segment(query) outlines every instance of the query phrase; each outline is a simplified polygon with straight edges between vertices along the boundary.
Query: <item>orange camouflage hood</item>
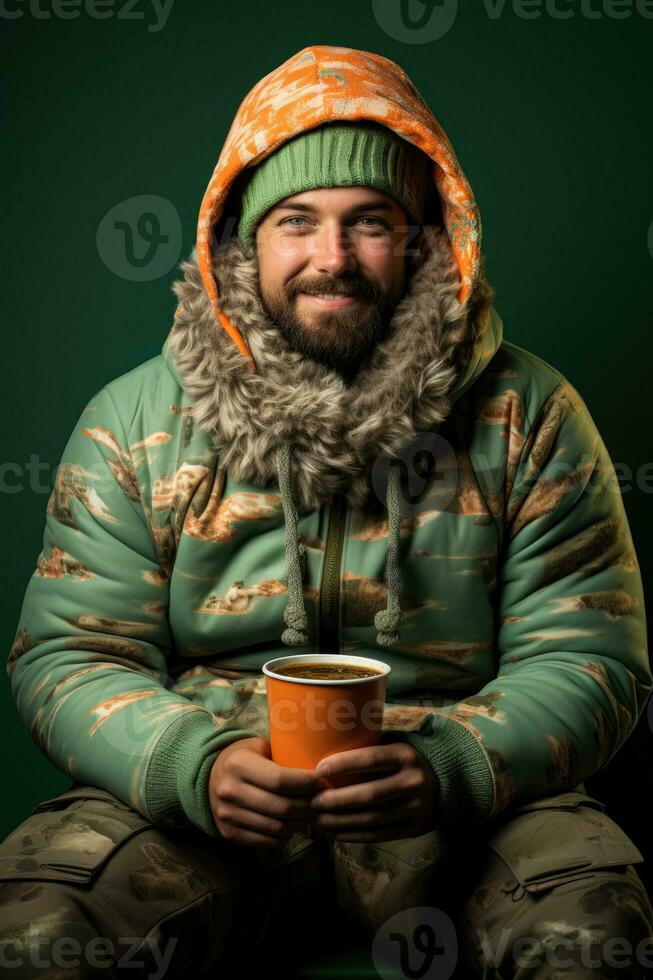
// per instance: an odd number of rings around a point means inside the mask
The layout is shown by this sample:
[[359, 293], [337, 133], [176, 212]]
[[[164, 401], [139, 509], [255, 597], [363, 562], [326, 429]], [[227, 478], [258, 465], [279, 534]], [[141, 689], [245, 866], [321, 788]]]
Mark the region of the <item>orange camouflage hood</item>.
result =
[[255, 372], [256, 363], [241, 333], [221, 308], [218, 287], [212, 272], [213, 261], [214, 229], [223, 217], [227, 198], [236, 181], [246, 168], [254, 168], [292, 137], [328, 122], [367, 119], [383, 124], [427, 154], [433, 161], [433, 179], [439, 196], [442, 216], [460, 276], [458, 299], [462, 304], [469, 294], [479, 268], [481, 249], [481, 222], [474, 196], [446, 135], [402, 67], [379, 54], [340, 46], [314, 45], [301, 50], [264, 77], [248, 92], [238, 109], [201, 202], [197, 230], [196, 252], [198, 269], [216, 318]]

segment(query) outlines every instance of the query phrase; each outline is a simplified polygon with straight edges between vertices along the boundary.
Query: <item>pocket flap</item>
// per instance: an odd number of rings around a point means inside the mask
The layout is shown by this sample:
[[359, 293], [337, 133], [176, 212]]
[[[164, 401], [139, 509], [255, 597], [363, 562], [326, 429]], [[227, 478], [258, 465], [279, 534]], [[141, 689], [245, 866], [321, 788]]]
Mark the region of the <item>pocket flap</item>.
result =
[[81, 791], [74, 791], [72, 795], [41, 802], [31, 815], [0, 843], [0, 880], [18, 880], [35, 879], [88, 884], [108, 861], [114, 852], [133, 836], [144, 830], [151, 828], [153, 824], [135, 811], [95, 795], [89, 798], [80, 796]]
[[572, 807], [566, 807], [562, 805], [537, 806], [506, 821], [488, 840], [488, 845], [508, 866], [516, 881], [529, 891], [537, 891], [577, 876], [598, 870], [644, 862], [644, 858], [633, 842], [612, 818], [602, 810], [578, 802]]
[[71, 802], [79, 800], [98, 800], [111, 805], [111, 807], [134, 812], [131, 808], [109, 791], [100, 787], [84, 784], [74, 784], [73, 786], [55, 797], [40, 801], [33, 809], [29, 815], [45, 811], [61, 810], [67, 807]]
[[515, 814], [536, 810], [555, 808], [572, 810], [582, 805], [605, 811], [606, 805], [601, 801], [577, 790], [571, 790], [561, 793], [536, 799], [517, 807], [511, 808], [510, 813]]

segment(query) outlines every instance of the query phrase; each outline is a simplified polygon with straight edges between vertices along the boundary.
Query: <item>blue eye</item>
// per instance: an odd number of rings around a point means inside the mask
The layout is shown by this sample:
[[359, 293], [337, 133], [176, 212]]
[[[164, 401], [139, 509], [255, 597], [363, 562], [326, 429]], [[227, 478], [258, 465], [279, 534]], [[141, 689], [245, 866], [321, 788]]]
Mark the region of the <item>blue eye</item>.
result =
[[[381, 219], [371, 216], [362, 216], [356, 219], [357, 222], [364, 221], [371, 221], [375, 226], [384, 226], [385, 224]], [[280, 223], [283, 225], [289, 224], [292, 222], [302, 222], [306, 220], [303, 216], [296, 215], [285, 219]], [[293, 223], [292, 227], [300, 227]]]

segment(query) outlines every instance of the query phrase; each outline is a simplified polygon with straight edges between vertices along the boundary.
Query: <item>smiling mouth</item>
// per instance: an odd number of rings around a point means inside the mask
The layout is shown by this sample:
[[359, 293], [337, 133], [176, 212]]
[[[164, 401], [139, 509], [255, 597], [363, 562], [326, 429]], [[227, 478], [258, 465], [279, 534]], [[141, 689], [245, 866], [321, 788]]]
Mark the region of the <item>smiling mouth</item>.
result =
[[320, 293], [315, 294], [303, 292], [300, 294], [304, 296], [310, 301], [315, 304], [328, 307], [335, 307], [333, 308], [348, 306], [362, 298], [356, 295], [339, 293], [338, 294]]

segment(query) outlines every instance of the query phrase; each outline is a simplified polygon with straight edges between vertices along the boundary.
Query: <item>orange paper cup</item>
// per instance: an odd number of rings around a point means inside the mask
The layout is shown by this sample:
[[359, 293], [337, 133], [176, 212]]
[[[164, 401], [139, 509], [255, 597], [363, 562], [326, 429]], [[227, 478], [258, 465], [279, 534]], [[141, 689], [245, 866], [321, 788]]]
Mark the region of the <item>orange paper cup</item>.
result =
[[[262, 670], [266, 677], [269, 729], [272, 760], [282, 766], [314, 770], [321, 758], [350, 749], [376, 745], [380, 743], [388, 675], [391, 669], [388, 664], [372, 658], [346, 655], [309, 654], [276, 658], [264, 664]], [[285, 676], [275, 672], [275, 668], [303, 663], [310, 664], [338, 664], [365, 667], [378, 671], [377, 676], [340, 680], [322, 680]], [[365, 778], [360, 772], [323, 780], [329, 787], [342, 786], [361, 781]]]

